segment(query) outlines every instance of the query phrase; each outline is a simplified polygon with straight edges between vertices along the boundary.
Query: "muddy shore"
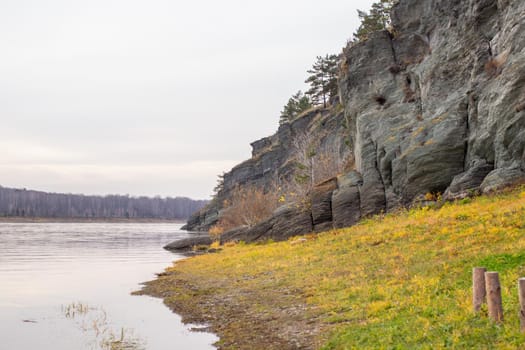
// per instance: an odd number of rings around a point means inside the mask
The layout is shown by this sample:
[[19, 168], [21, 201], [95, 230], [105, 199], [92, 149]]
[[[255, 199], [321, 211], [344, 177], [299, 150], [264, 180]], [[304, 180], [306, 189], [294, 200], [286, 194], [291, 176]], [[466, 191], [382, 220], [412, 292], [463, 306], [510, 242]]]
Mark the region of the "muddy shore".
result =
[[[221, 340], [215, 345], [220, 349], [284, 350], [301, 349], [309, 350], [318, 348], [322, 342], [320, 338], [323, 328], [319, 319], [306, 303], [303, 293], [298, 290], [291, 290], [282, 283], [278, 289], [273, 289], [276, 281], [271, 281], [265, 285], [265, 279], [272, 279], [272, 273], [268, 272], [266, 276], [245, 275], [241, 278], [222, 275], [212, 271], [195, 269], [192, 263], [190, 267], [184, 260], [176, 263], [174, 267], [168, 269], [155, 280], [145, 283], [144, 288], [135, 294], [143, 294], [161, 298], [168, 307], [182, 317], [184, 323], [203, 324], [207, 326], [205, 330], [215, 333]], [[253, 283], [256, 278], [259, 282]]]

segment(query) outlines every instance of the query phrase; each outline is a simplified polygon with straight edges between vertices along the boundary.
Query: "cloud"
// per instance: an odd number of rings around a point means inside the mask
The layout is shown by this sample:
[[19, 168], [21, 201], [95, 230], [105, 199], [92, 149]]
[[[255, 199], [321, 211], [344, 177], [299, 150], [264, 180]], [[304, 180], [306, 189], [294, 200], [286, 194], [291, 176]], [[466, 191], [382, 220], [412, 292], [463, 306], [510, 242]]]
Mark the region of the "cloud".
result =
[[319, 1], [305, 0], [250, 2], [238, 0], [184, 2], [164, 0], [93, 0], [88, 2], [59, 0], [8, 0], [0, 2], [0, 76], [0, 121], [3, 133], [0, 143], [0, 184], [63, 192], [183, 195], [205, 198], [211, 193], [217, 175], [250, 156], [249, 143], [274, 132], [278, 124], [279, 111], [293, 93], [305, 87], [306, 71], [318, 55], [338, 52], [357, 25], [356, 7], [367, 9], [372, 1], [335, 0], [320, 8]]

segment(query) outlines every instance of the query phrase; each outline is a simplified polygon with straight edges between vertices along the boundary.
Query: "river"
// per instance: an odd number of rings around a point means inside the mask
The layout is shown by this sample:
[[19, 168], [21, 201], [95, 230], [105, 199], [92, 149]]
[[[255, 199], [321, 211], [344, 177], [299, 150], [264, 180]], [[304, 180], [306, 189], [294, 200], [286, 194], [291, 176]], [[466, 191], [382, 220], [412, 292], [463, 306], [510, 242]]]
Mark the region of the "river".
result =
[[213, 334], [189, 331], [191, 326], [182, 324], [179, 316], [174, 314], [157, 299], [144, 296], [131, 296], [131, 292], [140, 289], [140, 283], [152, 279], [173, 261], [183, 257], [163, 250], [162, 246], [177, 238], [187, 237], [187, 233], [180, 231], [180, 224], [134, 223], [0, 223], [0, 350], [48, 350], [146, 349], [150, 350], [201, 349], [215, 349], [211, 344], [218, 340]]

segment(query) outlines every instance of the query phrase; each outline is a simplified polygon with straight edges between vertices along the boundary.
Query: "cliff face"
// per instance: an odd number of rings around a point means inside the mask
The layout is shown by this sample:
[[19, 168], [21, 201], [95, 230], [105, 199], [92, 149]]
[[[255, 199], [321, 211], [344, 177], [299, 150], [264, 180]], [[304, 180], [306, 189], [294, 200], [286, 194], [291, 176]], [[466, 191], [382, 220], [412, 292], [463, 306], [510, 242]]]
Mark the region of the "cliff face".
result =
[[445, 192], [448, 198], [465, 196], [467, 191], [479, 189], [486, 191], [501, 184], [512, 182], [524, 176], [525, 114], [518, 108], [525, 100], [525, 23], [524, 19], [525, 3], [520, 1], [465, 0], [403, 0], [395, 7], [392, 16], [396, 33], [393, 37], [385, 32], [375, 34], [371, 39], [345, 51], [343, 72], [340, 87], [346, 117], [350, 124], [358, 172], [362, 174], [364, 182], [360, 205], [363, 215], [409, 203], [428, 192]]
[[327, 108], [316, 108], [307, 112], [292, 122], [282, 124], [274, 135], [252, 142], [252, 157], [238, 165], [224, 175], [223, 185], [216, 197], [210, 204], [191, 218], [185, 228], [189, 230], [204, 231], [208, 229], [217, 222], [225, 200], [231, 198], [232, 193], [237, 186], [249, 186], [269, 190], [287, 183], [291, 182], [300, 170], [298, 166], [297, 149], [300, 143], [315, 145], [317, 154], [331, 154], [333, 158], [343, 160], [352, 158], [352, 150], [349, 146], [349, 129], [345, 126], [343, 108], [335, 105]]
[[525, 2], [517, 0], [401, 0], [394, 8], [392, 15], [394, 33], [379, 32], [372, 35], [368, 40], [346, 48], [343, 53], [339, 85], [341, 103], [344, 111], [338, 113], [335, 107], [310, 113], [291, 124], [283, 125], [275, 135], [252, 144], [254, 156], [225, 175], [224, 188], [216, 202], [191, 221], [190, 228], [205, 229], [217, 218], [220, 200], [228, 198], [229, 192], [236, 184], [266, 186], [275, 178], [285, 178], [292, 173], [290, 147], [295, 137], [306, 131], [321, 138], [320, 147], [330, 147], [342, 158], [355, 157], [355, 170], [318, 185], [310, 194], [311, 208], [280, 208], [272, 218], [250, 230], [242, 229], [225, 236], [231, 239], [251, 233], [249, 240], [263, 237], [284, 238], [292, 234], [351, 225], [361, 217], [424, 200], [425, 194], [441, 192], [448, 199], [461, 198], [477, 191], [488, 192], [502, 186], [525, 180]]

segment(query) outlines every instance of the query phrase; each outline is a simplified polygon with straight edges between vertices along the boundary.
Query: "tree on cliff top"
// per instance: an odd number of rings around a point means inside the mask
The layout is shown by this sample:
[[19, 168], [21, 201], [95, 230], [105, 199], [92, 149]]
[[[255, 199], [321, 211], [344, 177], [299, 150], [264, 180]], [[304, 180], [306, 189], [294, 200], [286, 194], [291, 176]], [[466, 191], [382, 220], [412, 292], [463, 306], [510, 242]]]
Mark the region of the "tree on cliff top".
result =
[[280, 120], [280, 124], [291, 121], [297, 117], [298, 115], [312, 107], [312, 104], [309, 97], [303, 94], [303, 92], [299, 90], [296, 94], [292, 95], [292, 96], [288, 101], [281, 112]]
[[314, 105], [318, 105], [322, 103], [325, 108], [329, 99], [337, 95], [338, 88], [337, 84], [338, 66], [338, 55], [333, 54], [328, 56], [328, 53], [325, 57], [317, 56], [317, 59], [310, 70], [306, 71], [311, 75], [304, 82], [310, 84], [310, 88], [306, 93], [310, 98]]
[[396, 0], [380, 0], [379, 2], [373, 3], [369, 12], [358, 10], [358, 15], [361, 20], [361, 24], [356, 33], [354, 33], [354, 40], [359, 41], [366, 40], [369, 34], [374, 32], [388, 29], [391, 23], [391, 19], [390, 14], [392, 8]]

